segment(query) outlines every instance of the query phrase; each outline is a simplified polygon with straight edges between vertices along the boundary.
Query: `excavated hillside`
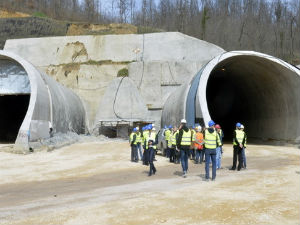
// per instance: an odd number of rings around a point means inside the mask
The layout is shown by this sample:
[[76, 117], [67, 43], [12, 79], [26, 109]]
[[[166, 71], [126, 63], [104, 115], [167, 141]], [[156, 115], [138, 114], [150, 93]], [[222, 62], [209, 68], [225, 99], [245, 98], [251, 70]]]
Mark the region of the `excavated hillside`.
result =
[[151, 29], [143, 27], [138, 27], [128, 24], [93, 24], [77, 22], [60, 21], [49, 18], [41, 17], [36, 17], [25, 13], [19, 12], [10, 12], [6, 10], [0, 9], [0, 49], [3, 49], [6, 40], [10, 39], [29, 38], [38, 37], [65, 36], [82, 35], [96, 35], [119, 34], [132, 34], [152, 32], [158, 32], [161, 30], [155, 29]]

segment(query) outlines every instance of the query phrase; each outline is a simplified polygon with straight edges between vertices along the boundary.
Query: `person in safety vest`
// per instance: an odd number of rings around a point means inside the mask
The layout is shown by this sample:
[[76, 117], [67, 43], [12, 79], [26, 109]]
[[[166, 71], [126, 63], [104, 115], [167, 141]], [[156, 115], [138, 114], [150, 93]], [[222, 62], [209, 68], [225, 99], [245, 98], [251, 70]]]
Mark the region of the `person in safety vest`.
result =
[[138, 162], [137, 147], [137, 136], [136, 134], [137, 130], [135, 127], [129, 137], [129, 141], [131, 148], [131, 161], [134, 162]]
[[216, 152], [216, 167], [217, 169], [221, 169], [221, 165], [222, 153], [223, 153], [222, 149], [223, 143], [223, 139], [224, 135], [220, 125], [218, 124], [215, 125], [215, 126], [217, 133], [219, 136], [221, 144], [221, 146], [217, 147]]
[[137, 150], [139, 154], [138, 155], [138, 160], [141, 159], [139, 160], [143, 160], [142, 145], [142, 134], [139, 130], [139, 127], [136, 127], [137, 133], [136, 131], [137, 146]]
[[180, 148], [180, 156], [183, 173], [183, 174], [184, 179], [187, 175], [188, 167], [188, 160], [189, 152], [192, 141], [192, 135], [191, 130], [186, 126], [186, 122], [187, 123], [185, 119], [181, 119], [181, 124], [179, 128], [178, 138], [176, 144], [178, 148], [179, 150]]
[[176, 144], [176, 134], [175, 134], [177, 129], [175, 128], [177, 127], [175, 127], [171, 129], [170, 140], [168, 143], [168, 146], [170, 150], [170, 162], [175, 162], [175, 158]]
[[205, 175], [206, 181], [209, 181], [209, 169], [210, 159], [212, 162], [212, 180], [214, 181], [216, 177], [216, 148], [220, 146], [221, 146], [220, 138], [216, 131], [214, 127], [215, 125], [214, 121], [210, 120], [212, 121], [209, 121], [208, 126], [209, 128], [205, 130], [204, 136], [205, 150], [205, 167], [206, 177]]
[[169, 127], [165, 129], [164, 134], [165, 139], [166, 143], [166, 157], [169, 158], [170, 158], [170, 150], [169, 145], [171, 132], [172, 126], [170, 125], [171, 126], [167, 126]]
[[200, 125], [196, 127], [195, 141], [194, 145], [195, 145], [196, 152], [195, 163], [198, 164], [200, 162], [201, 165], [203, 161], [204, 151], [204, 147], [203, 149], [204, 142], [202, 130], [201, 126]]
[[247, 136], [244, 130], [244, 125], [241, 124], [241, 130], [244, 131], [245, 135], [245, 142], [243, 146], [242, 152], [242, 156], [243, 160], [242, 168], [246, 169], [247, 165], [246, 160], [246, 152], [245, 154], [247, 141]]
[[147, 143], [147, 139], [149, 136], [150, 130], [152, 129], [151, 125], [146, 125], [144, 129], [146, 130], [143, 133], [143, 143], [144, 145], [143, 164], [148, 166], [149, 164], [149, 153], [147, 147], [148, 146]]
[[154, 126], [149, 132], [149, 134], [147, 138], [146, 139], [146, 143], [149, 155], [149, 160], [150, 168], [148, 176], [152, 176], [151, 175], [156, 173], [157, 170], [156, 169], [153, 162], [154, 161], [154, 157], [156, 153], [156, 146], [158, 142], [158, 137], [155, 131], [156, 130]]
[[191, 126], [193, 127], [190, 127], [190, 129], [192, 136], [192, 142], [190, 147], [190, 151], [189, 154], [190, 160], [195, 160], [195, 147], [194, 149], [195, 143], [195, 134], [196, 134], [195, 130], [195, 126]]
[[236, 129], [233, 134], [233, 150], [234, 148], [233, 157], [233, 165], [231, 169], [229, 170], [234, 170], [236, 169], [237, 159], [238, 157], [238, 169], [236, 170], [240, 171], [242, 167], [243, 163], [242, 150], [244, 147], [246, 141], [246, 137], [245, 133], [241, 128], [241, 124], [239, 123], [236, 124]]
[[143, 165], [146, 165], [145, 160], [145, 150], [146, 152], [145, 147], [145, 142], [146, 130], [146, 126], [144, 126], [143, 128], [142, 126], [141, 138], [141, 142], [143, 149], [143, 155], [142, 159], [143, 161]]
[[179, 129], [175, 126], [173, 130], [172, 143], [172, 149], [174, 149], [174, 162], [175, 164], [179, 164], [180, 162], [180, 151], [177, 147], [177, 138], [178, 140]]

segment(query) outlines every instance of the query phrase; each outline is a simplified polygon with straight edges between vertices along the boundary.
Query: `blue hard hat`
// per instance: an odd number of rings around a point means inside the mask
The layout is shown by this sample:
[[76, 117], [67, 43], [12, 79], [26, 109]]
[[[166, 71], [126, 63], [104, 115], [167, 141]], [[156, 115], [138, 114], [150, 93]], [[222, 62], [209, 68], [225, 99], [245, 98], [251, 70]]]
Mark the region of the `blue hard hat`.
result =
[[209, 128], [210, 127], [215, 125], [215, 122], [212, 120], [211, 119], [208, 123]]
[[170, 129], [174, 127], [171, 125], [168, 126], [169, 130]]
[[142, 126], [142, 131], [146, 130], [145, 129], [145, 125], [143, 128]]
[[165, 124], [164, 129], [167, 129], [167, 125], [166, 126]]
[[241, 123], [237, 122], [239, 123], [236, 123], [236, 127], [241, 127]]
[[148, 127], [149, 131], [150, 130], [153, 128], [152, 124], [149, 124]]
[[133, 128], [133, 132], [136, 132], [138, 130], [135, 128]]

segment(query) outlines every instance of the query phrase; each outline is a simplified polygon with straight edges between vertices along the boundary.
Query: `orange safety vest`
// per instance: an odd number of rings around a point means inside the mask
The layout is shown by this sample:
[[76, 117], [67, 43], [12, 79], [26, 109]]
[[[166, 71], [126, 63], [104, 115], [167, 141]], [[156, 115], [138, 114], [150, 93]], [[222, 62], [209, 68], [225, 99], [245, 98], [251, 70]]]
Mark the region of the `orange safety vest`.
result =
[[[204, 139], [203, 141], [204, 138], [203, 133], [199, 132], [197, 132], [195, 136], [195, 141], [198, 141], [200, 143], [204, 143]], [[195, 142], [194, 144], [196, 148], [200, 150], [203, 149], [203, 145], [201, 145]]]

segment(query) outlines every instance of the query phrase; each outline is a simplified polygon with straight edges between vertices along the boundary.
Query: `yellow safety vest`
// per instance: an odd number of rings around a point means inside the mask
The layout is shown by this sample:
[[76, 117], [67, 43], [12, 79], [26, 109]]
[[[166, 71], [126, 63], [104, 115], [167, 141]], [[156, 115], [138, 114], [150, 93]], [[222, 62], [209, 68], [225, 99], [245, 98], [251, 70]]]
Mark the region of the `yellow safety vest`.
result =
[[178, 130], [170, 136], [172, 137], [171, 141], [171, 144], [176, 146], [176, 135], [180, 132]]
[[237, 145], [242, 144], [243, 140], [245, 136], [245, 132], [241, 130], [235, 130], [236, 134], [236, 138], [239, 143], [236, 143], [235, 141], [235, 137], [233, 140], [233, 145]]
[[165, 132], [165, 140], [169, 142], [170, 142], [170, 138], [171, 132], [168, 128]]
[[192, 133], [189, 129], [187, 132], [183, 130], [182, 139], [180, 145], [185, 146], [189, 146], [191, 145]]
[[192, 129], [191, 133], [192, 131], [192, 141], [194, 142], [195, 141], [195, 137], [196, 133], [194, 129]]
[[[156, 133], [155, 132], [151, 132], [150, 136], [149, 133], [146, 137], [146, 149], [148, 149], [148, 144], [149, 140], [152, 140], [154, 143], [156, 138]], [[156, 145], [151, 146], [154, 148], [152, 149], [156, 149], [157, 148]]]
[[[130, 145], [133, 140], [134, 138], [134, 134], [135, 136], [136, 134], [132, 132], [130, 135]], [[137, 138], [136, 136], [135, 142], [132, 144], [136, 145], [137, 143]]]
[[221, 145], [220, 139], [219, 136], [215, 130], [213, 133], [211, 133], [207, 130], [205, 130], [205, 138], [204, 140], [205, 144], [205, 148], [208, 149], [215, 149], [219, 146], [216, 145]]
[[137, 143], [141, 143], [142, 141], [141, 133], [140, 132], [136, 134], [136, 137]]

